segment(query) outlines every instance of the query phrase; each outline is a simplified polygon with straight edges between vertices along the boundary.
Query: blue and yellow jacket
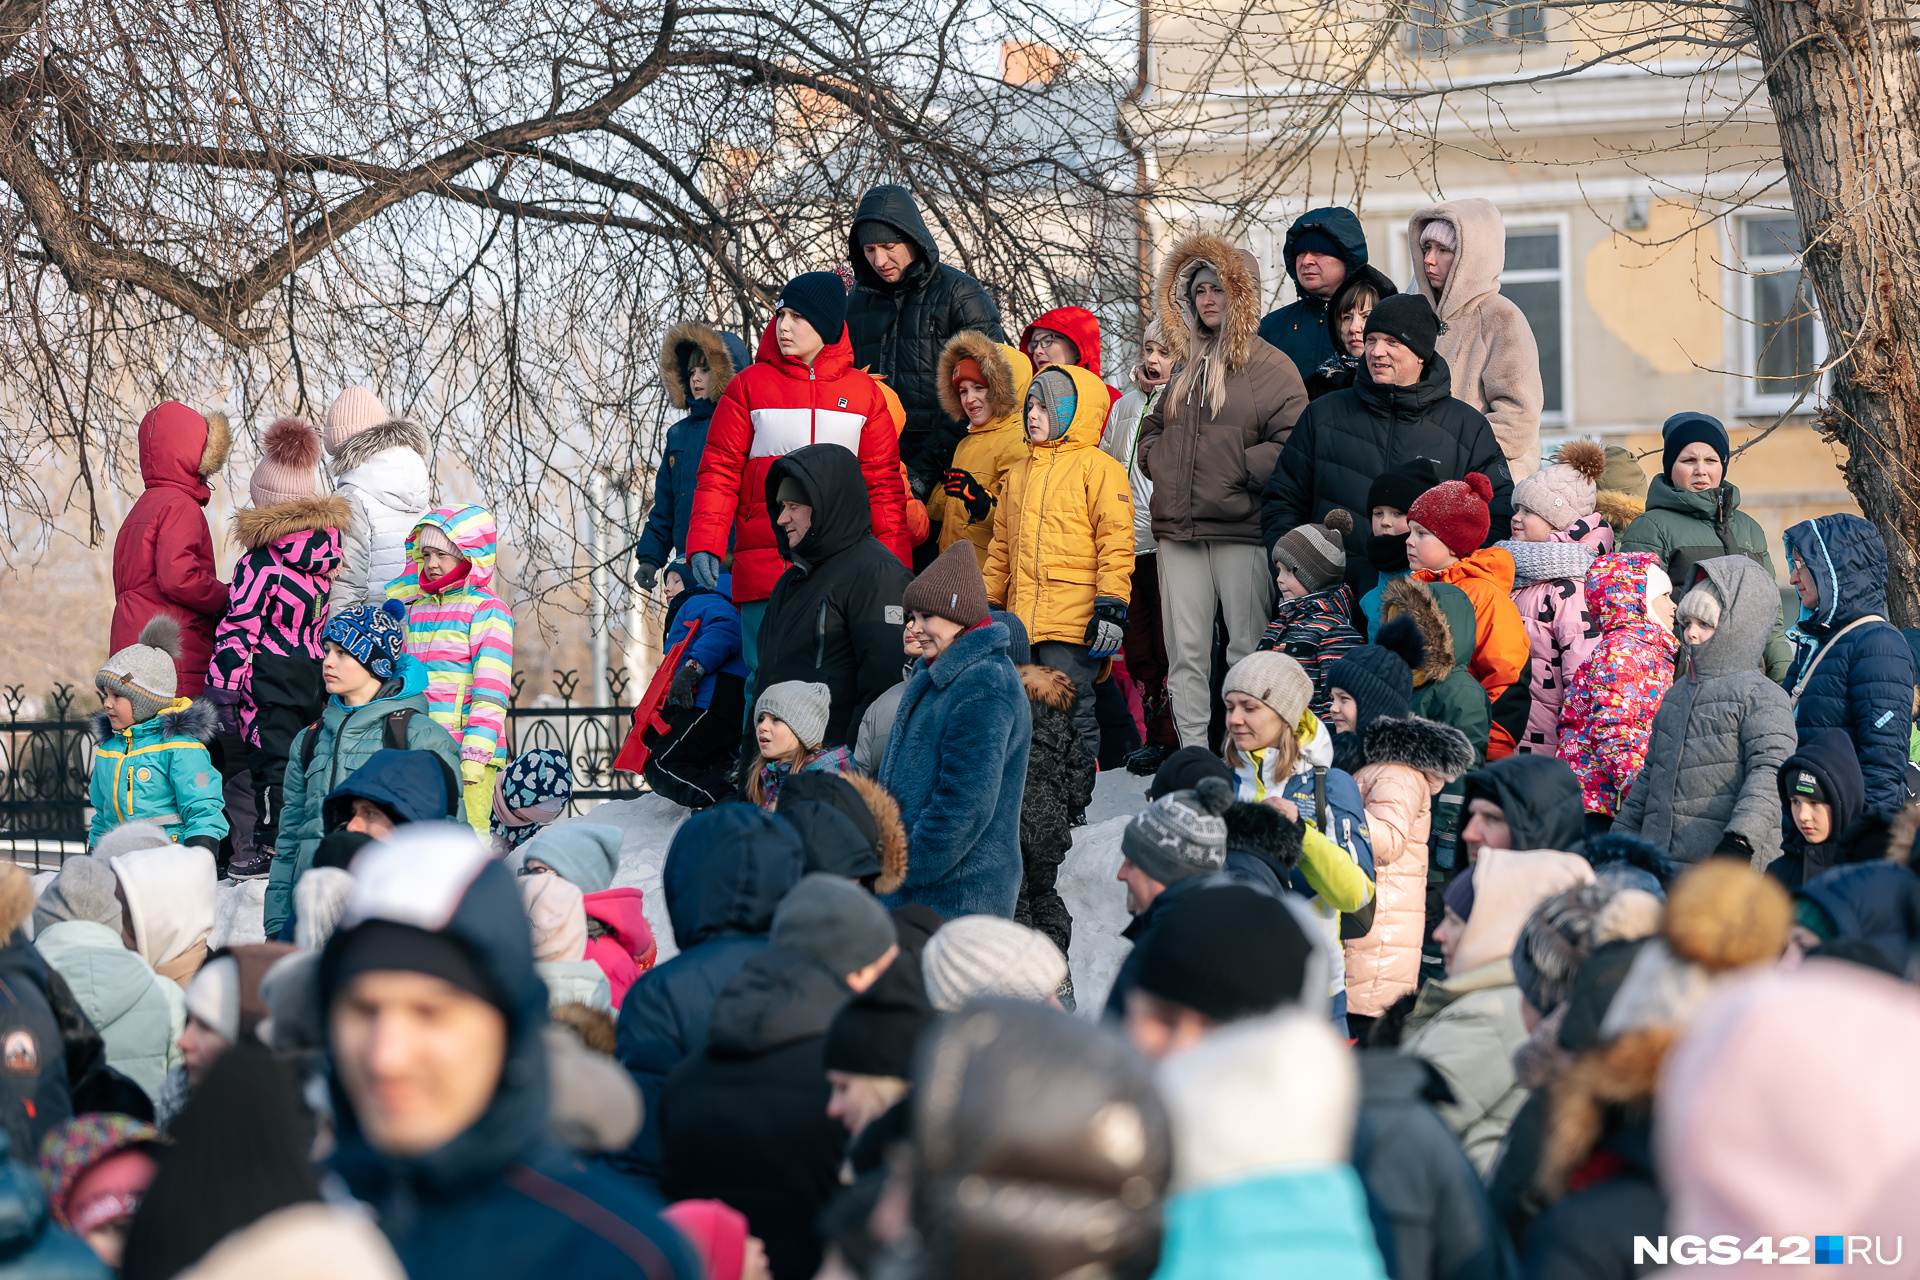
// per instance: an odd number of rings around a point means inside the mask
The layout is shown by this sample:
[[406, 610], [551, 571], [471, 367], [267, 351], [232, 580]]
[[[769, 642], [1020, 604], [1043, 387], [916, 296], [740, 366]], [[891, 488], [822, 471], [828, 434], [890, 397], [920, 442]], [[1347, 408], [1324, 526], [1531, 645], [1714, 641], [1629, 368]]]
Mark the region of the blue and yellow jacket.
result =
[[228, 832], [222, 778], [204, 744], [215, 736], [217, 716], [210, 702], [180, 698], [164, 705], [156, 716], [116, 732], [104, 710], [89, 718], [96, 746], [89, 793], [94, 812], [87, 841], [91, 847], [108, 829], [140, 819], [160, 825], [176, 843], [194, 843], [213, 850]]

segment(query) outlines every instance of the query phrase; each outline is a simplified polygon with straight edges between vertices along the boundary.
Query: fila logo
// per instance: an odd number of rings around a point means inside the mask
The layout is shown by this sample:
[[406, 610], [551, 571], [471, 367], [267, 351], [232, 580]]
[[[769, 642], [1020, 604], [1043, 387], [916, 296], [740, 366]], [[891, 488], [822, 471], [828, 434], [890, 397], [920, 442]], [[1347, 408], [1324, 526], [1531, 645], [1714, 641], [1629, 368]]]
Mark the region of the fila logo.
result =
[[843, 409], [848, 408], [848, 401], [846, 397], [839, 397], [837, 401], [837, 407]]

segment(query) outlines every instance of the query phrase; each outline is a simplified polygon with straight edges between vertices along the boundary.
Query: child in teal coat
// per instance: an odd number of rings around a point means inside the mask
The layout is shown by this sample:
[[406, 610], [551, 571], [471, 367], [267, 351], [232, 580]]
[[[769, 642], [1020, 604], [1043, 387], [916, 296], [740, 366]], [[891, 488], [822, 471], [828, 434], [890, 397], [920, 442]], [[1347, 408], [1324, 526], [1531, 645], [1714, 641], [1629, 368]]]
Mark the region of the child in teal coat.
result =
[[95, 676], [104, 707], [89, 720], [96, 744], [90, 786], [90, 801], [94, 810], [87, 840], [91, 848], [108, 829], [140, 819], [160, 825], [176, 843], [199, 845], [214, 853], [228, 830], [221, 777], [205, 745], [216, 733], [217, 713], [211, 702], [178, 698], [175, 661], [180, 652], [180, 623], [169, 615], [157, 614], [144, 626], [136, 643], [113, 654]]

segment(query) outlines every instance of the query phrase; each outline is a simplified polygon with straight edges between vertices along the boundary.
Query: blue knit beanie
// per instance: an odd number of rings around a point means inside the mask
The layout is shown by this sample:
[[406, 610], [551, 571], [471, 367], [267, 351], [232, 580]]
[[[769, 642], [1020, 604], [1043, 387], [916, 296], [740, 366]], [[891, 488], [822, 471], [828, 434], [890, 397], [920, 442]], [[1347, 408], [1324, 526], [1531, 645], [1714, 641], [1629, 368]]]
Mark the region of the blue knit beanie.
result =
[[1723, 424], [1717, 419], [1707, 414], [1696, 411], [1684, 411], [1669, 417], [1663, 425], [1663, 472], [1670, 480], [1673, 467], [1679, 455], [1688, 444], [1707, 443], [1717, 452], [1724, 471], [1730, 457], [1730, 438]]
[[395, 675], [405, 650], [405, 621], [382, 609], [374, 610], [360, 603], [340, 608], [329, 621], [322, 634], [322, 640], [336, 643], [377, 678], [387, 680]]

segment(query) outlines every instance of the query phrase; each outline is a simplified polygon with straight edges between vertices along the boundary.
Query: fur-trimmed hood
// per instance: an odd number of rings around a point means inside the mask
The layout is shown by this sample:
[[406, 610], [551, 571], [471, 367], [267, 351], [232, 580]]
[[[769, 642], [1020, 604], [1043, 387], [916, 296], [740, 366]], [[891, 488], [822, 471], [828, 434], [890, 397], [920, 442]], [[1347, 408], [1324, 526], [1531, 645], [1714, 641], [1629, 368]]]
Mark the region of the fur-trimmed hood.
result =
[[337, 531], [346, 529], [351, 518], [351, 510], [347, 500], [336, 495], [326, 495], [237, 511], [234, 516], [235, 535], [246, 549], [255, 550], [295, 533]]
[[1222, 816], [1227, 829], [1227, 848], [1254, 854], [1275, 865], [1284, 884], [1286, 874], [1298, 866], [1302, 853], [1304, 833], [1301, 822], [1290, 822], [1275, 809], [1263, 803], [1237, 802], [1228, 807]]
[[1616, 536], [1624, 532], [1626, 526], [1639, 516], [1645, 513], [1646, 504], [1644, 499], [1616, 491], [1601, 489], [1596, 493], [1596, 510], [1615, 531]]
[[1049, 705], [1067, 714], [1071, 714], [1077, 702], [1077, 694], [1072, 679], [1059, 670], [1039, 664], [1026, 664], [1018, 667], [1023, 686], [1030, 703]]
[[384, 423], [354, 435], [329, 457], [329, 467], [336, 480], [388, 449], [405, 448], [417, 454], [423, 461], [427, 460], [432, 443], [425, 428], [405, 419], [392, 418]]
[[231, 432], [227, 415], [220, 412], [206, 414], [208, 433], [199, 464], [199, 474], [203, 479], [212, 477], [223, 469], [229, 456], [231, 445]]
[[1381, 595], [1381, 616], [1386, 620], [1405, 612], [1419, 629], [1424, 648], [1424, 661], [1420, 668], [1412, 672], [1415, 688], [1444, 681], [1458, 662], [1453, 631], [1445, 613], [1429, 586], [1410, 577], [1402, 577], [1386, 582]]
[[1673, 1027], [1653, 1027], [1629, 1032], [1579, 1056], [1552, 1085], [1547, 1128], [1537, 1175], [1538, 1186], [1554, 1200], [1565, 1193], [1569, 1179], [1592, 1155], [1606, 1134], [1610, 1117], [1615, 1123], [1647, 1120], [1651, 1114], [1660, 1068], [1680, 1032]]
[[[210, 742], [217, 735], [218, 713], [213, 704], [203, 698], [191, 699], [179, 698], [164, 705], [156, 716], [131, 727], [135, 739], [150, 737], [158, 739], [180, 736], [190, 737], [202, 743]], [[89, 729], [96, 746], [107, 743], [115, 734], [108, 711], [102, 709], [91, 714], [88, 719]]]
[[1180, 240], [1162, 263], [1156, 293], [1159, 316], [1175, 363], [1185, 360], [1193, 346], [1199, 324], [1187, 296], [1192, 277], [1201, 265], [1209, 265], [1217, 272], [1230, 300], [1222, 334], [1225, 369], [1229, 375], [1245, 369], [1261, 318], [1262, 298], [1258, 263], [1249, 252], [1216, 235], [1196, 234]]
[[1443, 784], [1452, 781], [1474, 767], [1474, 753], [1470, 742], [1460, 730], [1452, 726], [1415, 716], [1400, 719], [1378, 717], [1366, 729], [1363, 736], [1367, 762], [1371, 764], [1402, 764], [1438, 779]]
[[877, 832], [877, 853], [883, 869], [873, 885], [876, 895], [897, 892], [906, 879], [909, 867], [909, 853], [906, 832], [898, 801], [877, 781], [857, 772], [842, 775], [859, 794], [868, 807]]
[[734, 335], [722, 333], [700, 322], [686, 321], [673, 326], [663, 339], [659, 359], [659, 377], [674, 407], [683, 412], [688, 411], [690, 400], [687, 388], [687, 374], [692, 356], [696, 351], [703, 356], [713, 378], [707, 400], [716, 403], [735, 374], [751, 360], [745, 343]]
[[962, 358], [971, 358], [979, 365], [987, 381], [990, 412], [986, 429], [1006, 418], [1020, 414], [1033, 373], [1031, 360], [1015, 347], [995, 342], [982, 332], [967, 330], [956, 334], [946, 343], [939, 358], [936, 381], [936, 393], [943, 412], [962, 423], [968, 420], [952, 385], [953, 369]]

